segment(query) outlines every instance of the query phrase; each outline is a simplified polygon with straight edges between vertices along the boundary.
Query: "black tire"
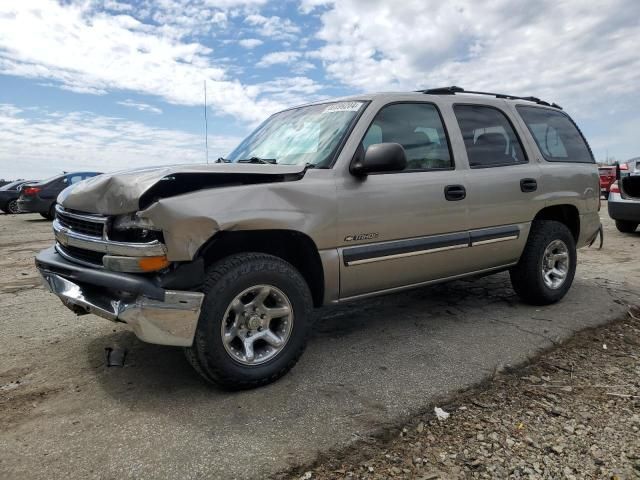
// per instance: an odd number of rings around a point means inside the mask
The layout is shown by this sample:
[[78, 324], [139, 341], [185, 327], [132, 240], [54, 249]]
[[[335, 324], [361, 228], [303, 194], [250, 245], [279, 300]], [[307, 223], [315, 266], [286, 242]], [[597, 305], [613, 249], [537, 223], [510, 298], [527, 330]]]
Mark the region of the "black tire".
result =
[[55, 208], [56, 204], [54, 202], [50, 207], [48, 212], [46, 213], [40, 213], [40, 215], [44, 218], [48, 220], [53, 220], [55, 217]]
[[608, 200], [610, 193], [608, 192], [604, 192], [604, 194], [603, 195], [605, 200]]
[[616, 220], [615, 223], [618, 230], [623, 233], [634, 233], [638, 227], [638, 223], [634, 222]]
[[[523, 253], [517, 265], [510, 270], [510, 276], [513, 287], [516, 292], [524, 302], [534, 305], [546, 305], [554, 303], [563, 298], [571, 286], [575, 275], [577, 257], [574, 237], [567, 226], [560, 222], [549, 220], [535, 220], [532, 224], [528, 239]], [[563, 283], [556, 288], [550, 288], [545, 282], [543, 272], [544, 253], [548, 246], [557, 239], [563, 242], [567, 249], [569, 263]]]
[[9, 214], [16, 214], [20, 213], [20, 211], [17, 200], [11, 200], [6, 206], [3, 210], [4, 210]]
[[[205, 295], [193, 345], [185, 350], [186, 357], [198, 373], [208, 381], [220, 387], [230, 390], [237, 390], [259, 387], [273, 382], [288, 372], [296, 363], [304, 351], [311, 329], [313, 305], [312, 297], [308, 286], [301, 274], [289, 263], [277, 257], [260, 253], [246, 253], [229, 256], [219, 261], [209, 268], [202, 290]], [[253, 286], [266, 284], [275, 287], [286, 295], [293, 309], [293, 317], [292, 328], [287, 341], [281, 351], [274, 357], [265, 363], [257, 365], [246, 365], [236, 361], [226, 349], [222, 340], [221, 329], [225, 313], [236, 296]]]

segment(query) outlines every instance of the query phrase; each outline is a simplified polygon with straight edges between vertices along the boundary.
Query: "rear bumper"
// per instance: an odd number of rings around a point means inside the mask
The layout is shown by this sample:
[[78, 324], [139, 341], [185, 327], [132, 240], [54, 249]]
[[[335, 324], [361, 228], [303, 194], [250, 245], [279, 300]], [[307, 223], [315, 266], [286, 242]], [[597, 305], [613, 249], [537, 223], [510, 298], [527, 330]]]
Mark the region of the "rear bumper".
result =
[[615, 220], [633, 222], [640, 222], [640, 201], [610, 201], [608, 203], [608, 211], [611, 218]]
[[59, 297], [64, 305], [77, 314], [92, 313], [112, 321], [127, 323], [140, 340], [151, 343], [178, 346], [191, 346], [193, 342], [204, 294], [190, 291], [167, 290], [157, 286], [149, 279], [141, 276], [115, 273], [84, 267], [64, 260], [52, 247], [41, 252], [36, 258], [36, 265], [48, 289]]
[[20, 197], [18, 200], [18, 205], [21, 212], [43, 213], [46, 214], [48, 213], [54, 201], [52, 200], [44, 200], [37, 197]]

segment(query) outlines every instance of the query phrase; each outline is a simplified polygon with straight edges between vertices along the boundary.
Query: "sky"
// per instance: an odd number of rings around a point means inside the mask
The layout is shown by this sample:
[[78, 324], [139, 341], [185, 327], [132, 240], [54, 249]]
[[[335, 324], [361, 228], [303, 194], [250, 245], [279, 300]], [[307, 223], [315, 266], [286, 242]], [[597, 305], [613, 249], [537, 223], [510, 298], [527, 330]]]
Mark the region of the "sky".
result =
[[457, 85], [470, 90], [486, 90], [526, 96], [533, 95], [560, 104], [579, 123], [599, 162], [611, 157], [622, 161], [640, 154], [640, 5], [637, 0], [526, 0], [383, 1], [379, 0], [141, 0], [128, 2], [117, 0], [13, 0], [0, 2], [0, 178], [44, 178], [64, 171], [83, 170], [110, 171], [146, 165], [205, 162], [204, 89], [206, 83], [209, 159], [226, 155], [267, 116], [284, 108], [321, 99], [374, 91], [409, 91], [421, 88]]

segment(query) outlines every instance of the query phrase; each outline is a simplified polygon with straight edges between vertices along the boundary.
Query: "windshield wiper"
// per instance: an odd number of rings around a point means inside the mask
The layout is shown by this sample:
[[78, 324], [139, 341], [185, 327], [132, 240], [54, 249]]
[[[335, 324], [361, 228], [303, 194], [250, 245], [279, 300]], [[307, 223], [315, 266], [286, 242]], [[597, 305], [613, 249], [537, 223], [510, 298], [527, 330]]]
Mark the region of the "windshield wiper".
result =
[[275, 159], [266, 159], [254, 156], [247, 159], [241, 159], [236, 162], [241, 163], [250, 163], [269, 164], [277, 164], [277, 160]]
[[231, 163], [231, 160], [227, 159], [223, 157], [219, 157], [216, 161], [216, 163]]

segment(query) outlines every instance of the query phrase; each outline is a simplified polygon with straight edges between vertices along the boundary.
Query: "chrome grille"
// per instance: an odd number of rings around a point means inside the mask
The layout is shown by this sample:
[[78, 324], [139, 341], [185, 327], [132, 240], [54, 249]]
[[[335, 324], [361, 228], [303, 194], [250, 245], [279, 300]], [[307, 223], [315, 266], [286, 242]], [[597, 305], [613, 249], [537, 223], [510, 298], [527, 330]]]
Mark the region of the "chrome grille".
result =
[[65, 210], [61, 207], [57, 205], [56, 212], [56, 217], [61, 226], [78, 233], [94, 237], [102, 238], [106, 221], [106, 217], [94, 215], [81, 214]]
[[70, 246], [63, 246], [57, 243], [56, 248], [64, 257], [76, 262], [85, 264], [89, 264], [102, 267], [103, 261], [104, 253], [84, 249]]

